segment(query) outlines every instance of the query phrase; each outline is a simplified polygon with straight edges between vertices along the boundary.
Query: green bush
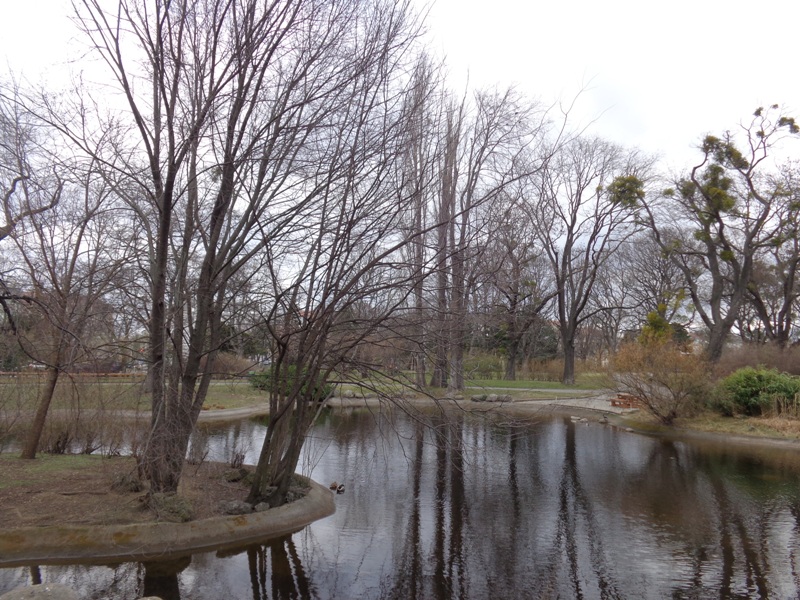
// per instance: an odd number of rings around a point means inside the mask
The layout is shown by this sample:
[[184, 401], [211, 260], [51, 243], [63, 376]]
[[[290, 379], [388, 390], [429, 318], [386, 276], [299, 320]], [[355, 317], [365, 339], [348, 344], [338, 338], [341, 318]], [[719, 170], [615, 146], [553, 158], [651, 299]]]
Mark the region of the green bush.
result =
[[762, 415], [771, 410], [779, 413], [786, 412], [787, 407], [796, 403], [796, 399], [800, 393], [800, 379], [791, 376], [773, 369], [746, 367], [736, 371], [719, 382], [715, 396], [715, 407], [725, 415], [742, 414], [753, 416]]
[[[301, 379], [301, 395], [309, 400], [318, 401], [322, 401], [328, 398], [331, 394], [333, 390], [333, 386], [327, 382], [311, 381], [306, 370], [303, 369]], [[280, 382], [274, 382], [282, 387], [276, 389], [286, 395], [290, 394], [296, 382], [297, 376], [296, 377], [297, 370], [295, 365], [289, 365], [281, 369], [279, 374]], [[260, 390], [269, 391], [273, 391], [275, 372], [274, 367], [272, 368], [250, 376], [250, 382], [253, 387]]]

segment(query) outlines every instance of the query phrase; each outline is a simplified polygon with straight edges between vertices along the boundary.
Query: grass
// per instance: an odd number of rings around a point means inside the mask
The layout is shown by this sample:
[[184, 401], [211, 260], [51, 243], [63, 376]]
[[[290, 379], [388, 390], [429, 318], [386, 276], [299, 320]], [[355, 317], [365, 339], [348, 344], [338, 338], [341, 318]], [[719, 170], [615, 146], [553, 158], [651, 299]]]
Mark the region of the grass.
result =
[[215, 381], [211, 383], [204, 405], [204, 410], [214, 410], [242, 408], [269, 402], [269, 397], [266, 392], [253, 388], [249, 382], [245, 380], [229, 380], [227, 381]]
[[605, 375], [597, 373], [585, 373], [577, 376], [575, 385], [565, 385], [560, 382], [548, 381], [524, 380], [509, 381], [497, 379], [479, 380], [467, 380], [465, 385], [469, 388], [537, 389], [535, 390], [559, 390], [574, 389], [590, 391], [609, 387], [609, 383]]
[[[146, 411], [150, 410], [150, 395], [142, 391], [141, 381], [122, 380], [107, 382], [78, 382], [65, 379], [58, 384], [50, 410], [92, 410], [96, 409]], [[239, 408], [268, 402], [267, 394], [253, 388], [247, 381], [237, 380], [215, 381], [211, 383], [205, 404], [208, 409]], [[41, 382], [29, 381], [23, 382], [7, 382], [0, 385], [0, 410], [18, 410], [28, 411], [35, 410]]]
[[725, 417], [708, 411], [694, 417], [681, 419], [676, 423], [680, 427], [684, 427], [699, 431], [724, 434], [740, 435], [744, 436], [800, 440], [800, 419], [773, 416], [767, 417]]
[[[59, 383], [50, 410], [116, 410], [148, 411], [150, 407], [150, 395], [142, 391], [141, 377], [127, 379], [99, 380], [62, 377]], [[467, 392], [489, 388], [496, 388], [517, 398], [544, 398], [553, 397], [542, 390], [575, 389], [589, 391], [604, 388], [606, 383], [603, 375], [587, 373], [579, 375], [576, 385], [566, 386], [558, 382], [525, 380], [512, 381], [498, 380], [467, 380]], [[212, 381], [205, 401], [204, 410], [214, 410], [243, 408], [268, 402], [268, 393], [253, 388], [246, 379]], [[0, 411], [10, 412], [35, 410], [40, 389], [45, 379], [41, 377], [21, 380], [0, 379]], [[357, 396], [371, 396], [378, 392], [388, 395], [398, 395], [406, 392], [401, 384], [387, 378], [374, 377], [363, 384], [356, 382], [337, 385], [337, 394], [350, 392]], [[442, 391], [430, 389], [430, 395], [441, 395]]]
[[64, 476], [68, 474], [72, 476], [85, 469], [90, 469], [96, 466], [103, 457], [96, 455], [72, 454], [54, 455], [40, 452], [35, 460], [24, 460], [19, 458], [16, 454], [0, 454], [0, 473], [4, 473], [0, 480], [0, 490], [29, 484], [48, 479], [54, 475]]
[[568, 397], [571, 398], [582, 398], [589, 397], [593, 395], [590, 391], [577, 392], [566, 395], [562, 394], [558, 394], [544, 390], [524, 391], [512, 390], [505, 393], [516, 399], [535, 400], [550, 400]]
[[[724, 435], [731, 435], [760, 438], [782, 439], [800, 441], [800, 419], [791, 417], [779, 416], [748, 417], [742, 416], [730, 417], [721, 415], [709, 410], [705, 410], [691, 417], [679, 417], [674, 424], [674, 428]], [[660, 432], [667, 431], [671, 428], [658, 423], [655, 417], [644, 411], [626, 415], [625, 419], [638, 429], [644, 431]]]
[[[81, 409], [136, 410], [149, 408], [149, 397], [141, 392], [141, 381], [121, 379], [107, 382], [74, 380], [63, 376], [57, 385], [50, 408], [54, 410]], [[40, 390], [44, 383], [44, 377], [39, 379], [11, 380], [3, 380], [0, 384], [0, 409], [10, 409], [17, 407], [23, 410], [33, 410], [37, 403]]]

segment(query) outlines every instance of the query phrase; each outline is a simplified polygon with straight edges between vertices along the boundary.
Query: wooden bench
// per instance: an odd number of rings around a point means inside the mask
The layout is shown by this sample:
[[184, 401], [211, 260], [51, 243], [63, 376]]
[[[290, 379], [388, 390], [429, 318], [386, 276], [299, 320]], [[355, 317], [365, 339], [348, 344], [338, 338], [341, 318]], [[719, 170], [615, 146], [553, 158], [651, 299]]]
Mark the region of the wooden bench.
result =
[[642, 403], [640, 399], [632, 394], [626, 393], [618, 393], [616, 397], [610, 400], [612, 406], [622, 408], [640, 408]]

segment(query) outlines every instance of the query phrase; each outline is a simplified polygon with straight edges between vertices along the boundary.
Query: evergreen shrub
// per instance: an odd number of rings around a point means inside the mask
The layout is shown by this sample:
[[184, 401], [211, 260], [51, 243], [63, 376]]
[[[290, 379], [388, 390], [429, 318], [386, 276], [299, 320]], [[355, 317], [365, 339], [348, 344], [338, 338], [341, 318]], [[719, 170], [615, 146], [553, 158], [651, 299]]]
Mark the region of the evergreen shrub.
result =
[[796, 413], [797, 404], [800, 393], [800, 378], [762, 367], [744, 367], [723, 378], [717, 386], [714, 398], [715, 408], [725, 415], [743, 414], [750, 416], [760, 416], [772, 411], [779, 414]]

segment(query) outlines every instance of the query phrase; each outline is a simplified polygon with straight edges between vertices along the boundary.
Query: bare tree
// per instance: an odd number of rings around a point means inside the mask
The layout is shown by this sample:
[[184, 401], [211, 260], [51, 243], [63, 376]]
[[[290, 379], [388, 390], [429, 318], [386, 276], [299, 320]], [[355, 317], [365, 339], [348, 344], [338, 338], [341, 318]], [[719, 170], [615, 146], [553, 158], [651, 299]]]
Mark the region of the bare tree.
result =
[[[60, 202], [48, 211], [30, 215], [9, 234], [15, 243], [20, 262], [15, 274], [17, 286], [27, 291], [32, 300], [28, 328], [18, 331], [17, 335], [24, 351], [30, 358], [44, 367], [45, 383], [40, 392], [36, 411], [23, 446], [21, 457], [31, 459], [35, 457], [45, 422], [60, 376], [81, 364], [97, 358], [99, 352], [109, 352], [114, 330], [108, 321], [109, 307], [103, 300], [114, 283], [116, 273], [127, 259], [125, 247], [112, 243], [115, 222], [113, 212], [114, 195], [99, 173], [89, 165], [80, 179], [64, 182]], [[73, 176], [80, 174], [76, 165], [72, 170]]]
[[430, 381], [432, 387], [447, 387], [449, 372], [448, 356], [450, 343], [450, 321], [448, 289], [449, 285], [449, 255], [451, 251], [451, 225], [455, 218], [456, 187], [458, 171], [457, 160], [463, 106], [457, 110], [452, 101], [447, 108], [440, 181], [441, 190], [436, 209], [436, 238], [435, 263], [436, 275], [435, 310], [436, 318], [434, 322], [433, 338], [435, 347], [433, 355], [433, 368]]
[[519, 204], [519, 200], [508, 197], [505, 202], [500, 199], [494, 203], [498, 216], [493, 218], [495, 224], [485, 258], [489, 286], [492, 290], [488, 310], [498, 316], [506, 357], [504, 379], [516, 380], [516, 370], [523, 348], [524, 340], [529, 331], [540, 318], [541, 313], [556, 295], [556, 289], [542, 250], [534, 232], [526, 222], [524, 210]]
[[[634, 329], [639, 325], [634, 316], [638, 308], [631, 283], [631, 274], [627, 268], [627, 264], [621, 260], [625, 244], [603, 264], [603, 268], [599, 270], [591, 297], [585, 311], [590, 315], [584, 323], [585, 342], [595, 342], [583, 350], [586, 356], [592, 351], [597, 359], [603, 360], [603, 354], [613, 354], [625, 332]], [[595, 346], [599, 337], [602, 341], [600, 347]]]
[[335, 373], [340, 380], [349, 377], [355, 348], [379, 331], [390, 332], [402, 310], [416, 311], [408, 303], [417, 279], [426, 275], [409, 266], [406, 257], [417, 236], [426, 235], [425, 229], [409, 235], [405, 225], [420, 205], [417, 192], [396, 177], [406, 156], [406, 91], [414, 86], [395, 66], [411, 59], [407, 42], [415, 26], [406, 6], [392, 6], [361, 6], [358, 25], [377, 32], [364, 48], [359, 42], [355, 48], [364, 54], [359, 77], [348, 79], [346, 110], [331, 114], [330, 131], [325, 134], [335, 143], [330, 154], [317, 156], [317, 171], [305, 184], [320, 189], [319, 201], [309, 206], [291, 233], [273, 237], [265, 246], [274, 303], [263, 317], [276, 344], [271, 366], [270, 421], [249, 498], [250, 502], [265, 501], [274, 506], [283, 503], [305, 436], [324, 400], [324, 384]]
[[619, 269], [627, 274], [626, 283], [634, 306], [633, 315], [639, 327], [646, 319], [648, 313], [657, 312], [669, 322], [682, 321], [687, 324], [691, 319], [691, 307], [687, 305], [687, 294], [682, 272], [662, 249], [654, 238], [652, 232], [645, 231], [631, 239], [618, 250]]
[[[27, 219], [41, 214], [58, 204], [63, 188], [63, 183], [59, 171], [59, 161], [54, 159], [52, 151], [47, 146], [53, 146], [47, 127], [23, 107], [19, 86], [13, 83], [0, 86], [0, 194], [2, 198], [2, 222], [0, 226], [0, 241], [9, 236], [17, 225]], [[0, 306], [12, 332], [16, 331], [15, 317], [11, 305], [12, 301], [31, 301], [7, 287], [5, 268], [0, 273]]]
[[8, 236], [17, 224], [29, 217], [40, 214], [53, 207], [59, 200], [63, 185], [51, 152], [44, 149], [50, 140], [44, 125], [25, 109], [21, 100], [18, 86], [14, 83], [0, 87], [0, 193], [2, 197], [3, 221], [0, 225], [0, 240]]
[[658, 245], [647, 230], [630, 238], [615, 251], [599, 272], [587, 310], [592, 315], [587, 321], [587, 326], [601, 333], [604, 342], [602, 350], [614, 354], [621, 340], [634, 338], [653, 314], [672, 325], [677, 335], [685, 332], [685, 326], [691, 322], [691, 306], [687, 299], [683, 277], [680, 271]]
[[[154, 7], [137, 0], [120, 0], [112, 9], [98, 0], [81, 0], [76, 16], [92, 45], [109, 66], [127, 103], [132, 133], [127, 146], [114, 155], [114, 165], [150, 248], [147, 272], [150, 299], [148, 337], [152, 393], [152, 422], [143, 464], [154, 492], [176, 490], [189, 437], [203, 403], [223, 336], [221, 319], [229, 298], [231, 277], [256, 255], [284, 243], [304, 244], [304, 235], [338, 184], [351, 179], [366, 156], [342, 152], [341, 123], [361, 124], [364, 107], [380, 102], [389, 91], [374, 79], [378, 70], [395, 71], [398, 57], [416, 35], [406, 3], [375, 5], [358, 0], [263, 2], [244, 0], [157, 3]], [[84, 134], [70, 124], [61, 124], [79, 144]], [[362, 128], [359, 143], [371, 145], [370, 132]]]
[[[800, 265], [800, 189], [796, 165], [783, 165], [780, 174], [774, 178], [772, 184], [779, 192], [776, 202], [775, 219], [778, 224], [777, 234], [771, 243], [764, 246], [757, 256], [751, 283], [747, 286], [748, 295], [738, 320], [738, 327], [742, 336], [749, 341], [770, 341], [784, 349], [789, 343], [795, 328], [796, 303], [800, 293], [797, 276]], [[748, 312], [754, 316], [752, 320], [745, 316]]]
[[435, 184], [438, 178], [441, 139], [440, 135], [443, 105], [443, 93], [438, 71], [428, 56], [423, 53], [415, 66], [413, 84], [406, 105], [406, 153], [401, 165], [402, 181], [414, 200], [407, 230], [411, 243], [408, 250], [410, 267], [413, 271], [413, 313], [410, 326], [413, 330], [411, 337], [415, 387], [421, 391], [427, 384], [426, 322], [428, 313], [425, 292], [425, 274], [429, 269], [428, 237], [425, 233], [430, 223], [437, 190]]
[[489, 205], [498, 199], [513, 184], [537, 171], [545, 161], [539, 148], [549, 124], [547, 113], [509, 89], [503, 92], [481, 91], [476, 93], [471, 104], [451, 102], [447, 115], [441, 183], [441, 194], [437, 212], [436, 289], [438, 319], [434, 363], [431, 385], [435, 387], [447, 387], [450, 392], [458, 392], [464, 389], [464, 349], [468, 336], [466, 326], [469, 298], [483, 275], [479, 270], [480, 256], [485, 249], [492, 230]]
[[596, 138], [579, 137], [563, 145], [532, 184], [529, 200], [529, 219], [543, 245], [557, 286], [556, 302], [564, 359], [563, 383], [571, 385], [575, 380], [575, 343], [579, 327], [592, 313], [586, 310], [594, 291], [598, 275], [615, 250], [636, 231], [636, 200], [643, 195], [636, 175], [642, 177], [646, 164], [637, 154]]

